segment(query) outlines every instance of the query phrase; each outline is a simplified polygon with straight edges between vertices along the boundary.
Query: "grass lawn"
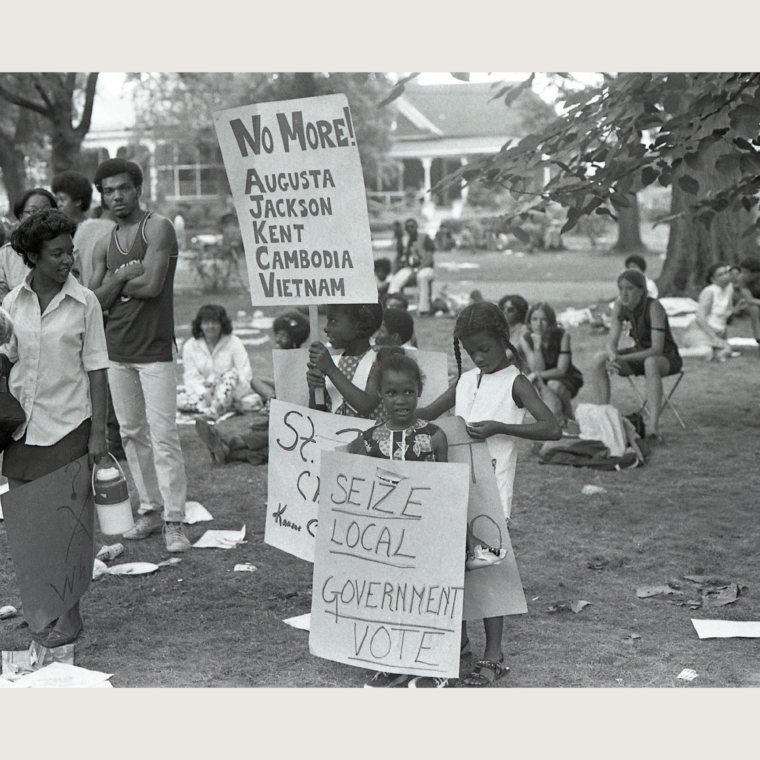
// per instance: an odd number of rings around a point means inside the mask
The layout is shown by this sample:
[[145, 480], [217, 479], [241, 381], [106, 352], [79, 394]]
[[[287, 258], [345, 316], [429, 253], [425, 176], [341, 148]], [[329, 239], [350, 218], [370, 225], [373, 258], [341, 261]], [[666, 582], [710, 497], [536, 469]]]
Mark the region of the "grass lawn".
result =
[[[674, 400], [688, 425], [684, 432], [669, 411], [661, 420], [668, 445], [654, 451], [646, 467], [619, 473], [539, 465], [528, 445], [521, 445], [516, 481], [511, 536], [528, 602], [529, 613], [506, 620], [503, 650], [512, 673], [496, 684], [501, 687], [719, 687], [760, 685], [759, 643], [750, 639], [697, 639], [691, 617], [760, 621], [760, 568], [757, 564], [759, 460], [757, 395], [758, 351], [752, 347], [742, 357], [721, 365], [686, 360], [686, 376]], [[283, 624], [281, 620], [310, 610], [311, 565], [263, 544], [267, 468], [240, 464], [214, 466], [192, 427], [180, 428], [189, 484], [188, 499], [201, 502], [216, 519], [188, 528], [193, 541], [208, 527], [235, 530], [246, 524], [248, 543], [234, 550], [191, 550], [179, 564], [142, 577], [107, 577], [93, 583], [82, 604], [86, 632], [76, 647], [77, 665], [114, 673], [114, 686], [360, 686], [367, 672], [310, 656], [306, 633]], [[614, 279], [622, 266], [622, 258], [569, 250], [563, 253], [520, 257], [494, 253], [439, 254], [438, 264], [478, 264], [477, 269], [440, 268], [439, 281], [459, 293], [478, 287], [488, 299], [511, 292], [548, 300], [559, 308], [614, 296]], [[254, 312], [245, 292], [207, 297], [190, 291], [192, 278], [180, 272], [175, 310], [179, 336], [184, 338], [199, 304], [214, 301], [224, 304], [233, 316], [239, 311]], [[742, 587], [736, 603], [695, 610], [676, 604], [699, 596], [684, 574], [708, 575]], [[420, 348], [446, 348], [452, 368], [451, 318], [427, 318], [416, 322]], [[3, 525], [0, 521], [0, 605], [21, 606]], [[574, 361], [583, 371], [605, 339], [584, 325], [572, 331]], [[127, 542], [126, 561], [160, 561], [168, 557], [158, 534], [142, 542]], [[27, 648], [30, 638], [21, 617], [0, 621], [0, 645], [3, 650]], [[255, 373], [271, 376], [271, 342], [249, 348]], [[636, 587], [670, 582], [681, 587], [682, 595], [637, 599]], [[625, 380], [613, 382], [613, 402], [627, 412], [636, 401]], [[580, 613], [550, 610], [557, 602], [590, 601]], [[483, 631], [473, 624], [470, 631], [476, 656], [482, 653]], [[232, 573], [233, 565], [249, 560], [258, 567], [257, 573]], [[604, 487], [605, 493], [586, 497], [580, 492], [586, 483]], [[676, 679], [685, 667], [699, 673], [693, 682]], [[749, 325], [740, 322], [730, 334], [749, 336]], [[661, 259], [650, 256], [651, 275], [656, 276]], [[463, 659], [463, 676], [474, 666], [475, 657]], [[584, 387], [577, 400], [591, 401]]]

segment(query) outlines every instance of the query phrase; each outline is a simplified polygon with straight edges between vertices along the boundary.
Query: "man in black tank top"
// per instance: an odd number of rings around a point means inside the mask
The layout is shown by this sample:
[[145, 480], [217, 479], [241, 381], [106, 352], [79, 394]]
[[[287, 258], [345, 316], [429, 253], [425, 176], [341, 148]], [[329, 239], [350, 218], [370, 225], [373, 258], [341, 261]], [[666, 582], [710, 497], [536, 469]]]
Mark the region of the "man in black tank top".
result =
[[99, 165], [93, 181], [117, 223], [112, 233], [98, 242], [93, 253], [93, 273], [89, 285], [109, 314], [106, 336], [110, 362], [109, 382], [127, 459], [140, 497], [139, 515], [134, 528], [122, 535], [128, 539], [144, 539], [163, 527], [168, 552], [181, 552], [191, 547], [182, 527], [186, 495], [186, 475], [176, 423], [176, 381], [173, 351], [173, 281], [177, 263], [178, 248], [175, 230], [167, 218], [140, 208], [142, 173], [138, 164], [122, 159], [109, 159]]

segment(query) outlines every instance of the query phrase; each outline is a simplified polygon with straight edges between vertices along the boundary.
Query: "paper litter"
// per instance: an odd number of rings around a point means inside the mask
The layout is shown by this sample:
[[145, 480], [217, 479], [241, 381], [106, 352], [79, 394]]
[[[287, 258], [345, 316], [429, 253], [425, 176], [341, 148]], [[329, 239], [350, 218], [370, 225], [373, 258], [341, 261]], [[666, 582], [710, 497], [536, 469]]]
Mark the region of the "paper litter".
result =
[[175, 565], [179, 564], [182, 561], [181, 558], [173, 557], [168, 559], [161, 562], [157, 563], [157, 567], [163, 567]]
[[311, 614], [307, 613], [302, 615], [283, 620], [284, 623], [290, 626], [301, 630], [310, 631], [310, 620]]
[[193, 548], [214, 548], [231, 549], [236, 547], [244, 541], [246, 530], [245, 524], [239, 531], [229, 530], [207, 530], [195, 544], [193, 544]]
[[183, 521], [186, 524], [194, 524], [203, 521], [209, 521], [214, 519], [212, 515], [199, 503], [194, 501], [190, 501], [185, 503], [185, 515]]
[[156, 571], [159, 569], [157, 564], [146, 562], [135, 562], [131, 563], [127, 563], [111, 566], [106, 572], [111, 575], [137, 575], [148, 574]]
[[739, 621], [704, 619], [692, 619], [691, 621], [700, 639], [715, 638], [760, 638], [760, 622], [754, 621]]
[[96, 558], [93, 565], [93, 571], [92, 580], [96, 580], [108, 574], [108, 566], [102, 561]]
[[113, 674], [98, 672], [59, 662], [55, 662], [21, 678], [15, 683], [19, 685], [34, 688], [83, 688], [102, 687], [101, 684], [111, 678]]

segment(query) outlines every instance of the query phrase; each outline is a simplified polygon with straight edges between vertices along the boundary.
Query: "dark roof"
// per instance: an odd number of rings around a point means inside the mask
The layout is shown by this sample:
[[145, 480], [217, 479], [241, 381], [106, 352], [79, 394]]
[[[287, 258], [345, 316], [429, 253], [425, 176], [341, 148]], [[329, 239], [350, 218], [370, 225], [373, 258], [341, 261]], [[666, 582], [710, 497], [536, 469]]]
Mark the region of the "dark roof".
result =
[[[402, 98], [448, 137], [497, 136], [521, 136], [527, 133], [524, 125], [525, 111], [520, 107], [526, 98], [540, 99], [532, 92], [523, 93], [512, 107], [506, 107], [503, 97], [491, 101], [502, 85], [493, 86], [489, 83], [463, 83], [436, 85], [407, 85]], [[400, 139], [435, 137], [430, 132], [413, 123], [403, 113], [403, 103], [397, 114], [397, 126], [393, 137]]]

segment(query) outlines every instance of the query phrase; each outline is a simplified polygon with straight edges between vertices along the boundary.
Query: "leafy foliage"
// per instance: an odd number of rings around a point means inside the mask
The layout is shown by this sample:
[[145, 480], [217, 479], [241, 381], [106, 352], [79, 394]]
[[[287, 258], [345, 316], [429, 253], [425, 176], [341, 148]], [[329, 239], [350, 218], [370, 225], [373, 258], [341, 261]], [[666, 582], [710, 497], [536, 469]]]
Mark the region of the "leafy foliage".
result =
[[194, 144], [217, 145], [213, 124], [213, 112], [256, 102], [265, 102], [345, 92], [348, 97], [365, 175], [370, 179], [383, 170], [383, 158], [389, 147], [391, 115], [377, 112], [376, 103], [388, 92], [383, 74], [310, 72], [306, 73], [243, 73], [206, 72], [202, 73], [182, 73], [132, 74], [131, 79], [137, 83], [135, 95], [138, 122], [144, 131], [157, 138]]
[[[709, 226], [717, 214], [727, 210], [755, 210], [760, 198], [760, 74], [723, 73], [626, 73], [615, 76], [606, 75], [599, 86], [576, 91], [564, 88], [560, 99], [563, 113], [549, 125], [503, 147], [499, 153], [450, 174], [443, 183], [463, 182], [506, 188], [520, 205], [506, 216], [513, 233], [522, 223], [556, 203], [567, 209], [563, 233], [573, 228], [585, 214], [607, 215], [615, 219], [620, 209], [629, 207], [629, 194], [655, 182], [667, 187], [675, 183], [695, 201], [681, 214], [688, 214]], [[532, 79], [497, 92], [494, 97], [504, 97], [508, 102], [531, 83]], [[551, 180], [544, 185], [542, 180], [545, 168], [551, 171]], [[720, 182], [702, 180], [718, 172]], [[760, 220], [749, 231], [760, 229]]]
[[[90, 128], [98, 73], [9, 73], [0, 75], [0, 99], [3, 113], [10, 107], [16, 107], [37, 118], [26, 122], [28, 126], [43, 125], [51, 147], [50, 162], [52, 174], [78, 167], [79, 152], [82, 141]], [[25, 142], [33, 142], [25, 138]]]

